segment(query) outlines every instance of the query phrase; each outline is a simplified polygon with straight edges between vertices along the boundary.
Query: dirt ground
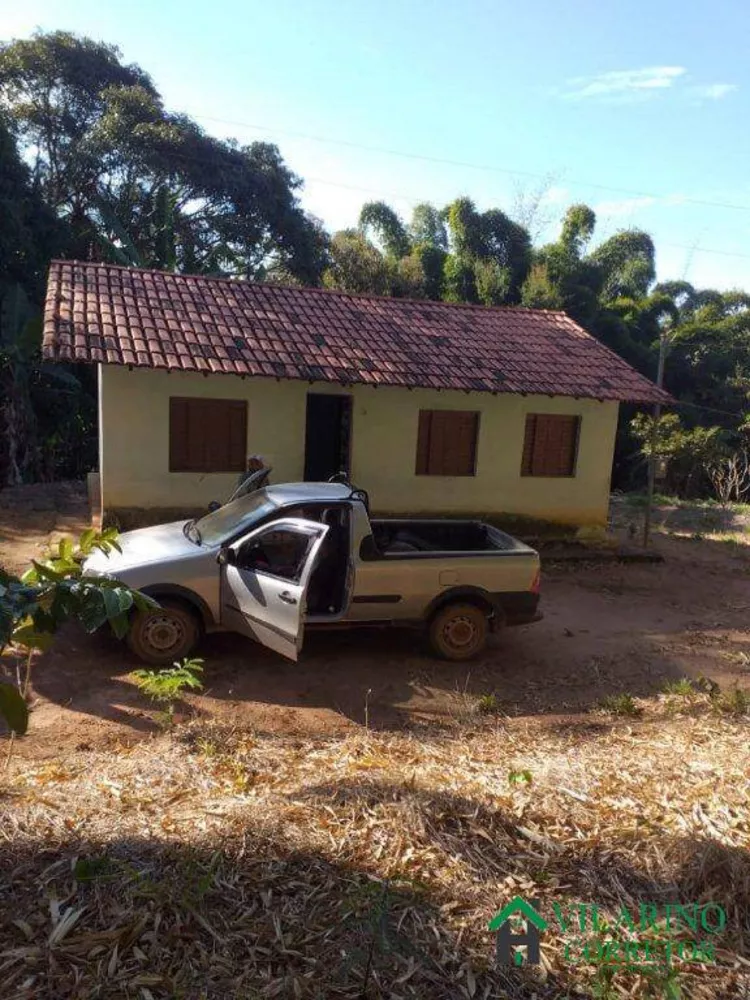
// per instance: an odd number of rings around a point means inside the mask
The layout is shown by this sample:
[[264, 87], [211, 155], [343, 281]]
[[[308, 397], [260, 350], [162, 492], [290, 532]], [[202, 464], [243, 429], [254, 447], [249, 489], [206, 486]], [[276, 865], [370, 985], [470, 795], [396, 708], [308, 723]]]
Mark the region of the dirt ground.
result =
[[[260, 732], [329, 735], [360, 725], [389, 730], [453, 724], [472, 713], [480, 696], [494, 694], [501, 713], [545, 725], [595, 709], [606, 696], [623, 692], [642, 699], [657, 694], [670, 679], [709, 677], [725, 689], [750, 688], [750, 548], [700, 538], [656, 536], [655, 548], [665, 556], [663, 564], [558, 564], [545, 567], [543, 579], [543, 622], [494, 635], [485, 654], [472, 664], [453, 665], [435, 660], [424, 650], [420, 635], [392, 629], [309, 634], [299, 664], [289, 662], [242, 637], [227, 634], [207, 637], [200, 652], [205, 661], [205, 690], [180, 706], [183, 715], [234, 723]], [[141, 739], [156, 730], [152, 709], [134, 685], [131, 673], [139, 664], [125, 646], [104, 633], [91, 636], [70, 628], [33, 665], [33, 723], [18, 752], [35, 758], [58, 753], [61, 746], [86, 749]], [[0, 492], [0, 565], [18, 571], [60, 534], [82, 531], [88, 521], [84, 494], [74, 483], [51, 487], [26, 487]]]
[[[747, 702], [722, 698], [750, 687], [750, 550], [738, 541], [713, 538], [680, 515], [679, 533], [657, 535], [663, 564], [559, 563], [543, 570], [543, 622], [495, 636], [483, 657], [467, 666], [432, 660], [414, 634], [393, 630], [309, 635], [299, 664], [288, 663], [240, 636], [214, 636], [204, 643], [205, 689], [181, 704], [179, 724], [165, 733], [133, 681], [134, 658], [113, 638], [67, 629], [32, 666], [32, 725], [23, 740], [0, 739], [0, 977], [2, 1000], [248, 1000], [252, 998], [371, 1000], [564, 1000], [737, 1000], [750, 996], [750, 788]], [[715, 938], [715, 962], [671, 960], [630, 970], [582, 959], [564, 926], [545, 932], [540, 965], [510, 970], [496, 963], [488, 921], [516, 894], [538, 902], [544, 915], [594, 902], [612, 928], [619, 912], [699, 901], [723, 908], [727, 925]], [[77, 533], [88, 520], [84, 499], [77, 486], [0, 492], [0, 563], [18, 570], [60, 533]], [[722, 688], [720, 699], [684, 686], [664, 696], [665, 684], [684, 677], [709, 677]], [[635, 714], [616, 716], [600, 711], [603, 698], [622, 693]], [[639, 510], [620, 510], [617, 518], [626, 541]]]

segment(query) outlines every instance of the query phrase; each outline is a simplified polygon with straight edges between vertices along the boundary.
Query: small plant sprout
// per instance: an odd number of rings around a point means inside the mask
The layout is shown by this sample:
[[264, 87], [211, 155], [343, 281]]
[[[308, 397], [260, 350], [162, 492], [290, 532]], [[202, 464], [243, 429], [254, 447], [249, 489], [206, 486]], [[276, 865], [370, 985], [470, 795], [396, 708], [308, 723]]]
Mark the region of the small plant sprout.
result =
[[667, 681], [663, 686], [663, 694], [672, 695], [683, 697], [692, 697], [697, 693], [692, 681], [688, 678], [679, 678], [681, 679]]
[[602, 710], [616, 716], [629, 717], [636, 717], [641, 715], [643, 710], [636, 703], [632, 695], [625, 693], [615, 695], [611, 695], [603, 699], [601, 703]]
[[521, 770], [510, 770], [508, 774], [508, 780], [511, 785], [522, 784], [531, 784], [533, 779], [531, 771], [527, 769]]
[[188, 689], [201, 690], [203, 685], [199, 675], [203, 672], [203, 659], [186, 658], [176, 663], [170, 668], [158, 670], [140, 669], [134, 672], [137, 686], [158, 705], [163, 706], [162, 718], [167, 728], [173, 727], [175, 705], [181, 694]]
[[477, 702], [477, 711], [481, 714], [491, 715], [496, 714], [500, 711], [500, 703], [496, 695], [491, 693], [480, 696]]
[[715, 706], [718, 711], [724, 714], [736, 716], [744, 716], [750, 713], [750, 694], [743, 689], [736, 687], [730, 692], [725, 692], [719, 695], [715, 700]]

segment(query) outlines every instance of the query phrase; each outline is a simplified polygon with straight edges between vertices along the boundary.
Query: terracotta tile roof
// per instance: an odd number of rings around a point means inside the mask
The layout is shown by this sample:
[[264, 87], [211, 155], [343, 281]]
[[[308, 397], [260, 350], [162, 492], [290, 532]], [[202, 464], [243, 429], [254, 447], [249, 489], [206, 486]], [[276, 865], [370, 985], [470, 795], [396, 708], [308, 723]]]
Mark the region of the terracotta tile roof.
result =
[[643, 402], [669, 401], [669, 397], [562, 313], [516, 308], [494, 308], [352, 295], [331, 291], [229, 280], [57, 260], [50, 268], [45, 314], [43, 352], [46, 359], [333, 382], [451, 389], [490, 392], [560, 395]]

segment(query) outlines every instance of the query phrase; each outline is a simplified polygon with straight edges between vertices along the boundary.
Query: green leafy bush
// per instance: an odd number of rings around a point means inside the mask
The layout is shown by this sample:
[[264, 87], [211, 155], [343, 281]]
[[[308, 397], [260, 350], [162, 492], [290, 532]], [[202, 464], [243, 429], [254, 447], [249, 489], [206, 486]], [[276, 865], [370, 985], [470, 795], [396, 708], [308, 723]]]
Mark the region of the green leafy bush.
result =
[[620, 694], [608, 696], [601, 701], [601, 709], [615, 716], [636, 717], [642, 715], [642, 710], [637, 704], [632, 696], [626, 692]]
[[[97, 549], [108, 555], [113, 550], [119, 551], [116, 532], [113, 528], [100, 533], [88, 528], [75, 543], [69, 536], [62, 539], [48, 557], [40, 561], [34, 560], [29, 569], [19, 578], [0, 569], [0, 656], [7, 646], [12, 645], [26, 652], [28, 665], [32, 651], [48, 649], [54, 635], [62, 625], [70, 621], [78, 622], [89, 633], [108, 622], [118, 637], [124, 636], [128, 627], [128, 614], [132, 608], [144, 608], [156, 606], [154, 601], [114, 579], [83, 576], [83, 561]], [[22, 692], [6, 681], [0, 684], [0, 714], [12, 732], [22, 735], [28, 726], [28, 712]]]

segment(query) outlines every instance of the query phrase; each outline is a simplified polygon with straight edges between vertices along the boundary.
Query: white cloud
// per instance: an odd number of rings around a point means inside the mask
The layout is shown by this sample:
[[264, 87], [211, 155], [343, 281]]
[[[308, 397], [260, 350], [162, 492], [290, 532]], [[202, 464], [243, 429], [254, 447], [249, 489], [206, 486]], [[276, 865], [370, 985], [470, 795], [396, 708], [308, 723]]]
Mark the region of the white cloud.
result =
[[696, 97], [708, 100], [719, 100], [738, 89], [737, 84], [721, 83], [713, 83], [715, 84], [702, 85], [693, 87], [691, 92]]
[[562, 96], [569, 100], [581, 100], [590, 99], [612, 101], [636, 101], [652, 98], [660, 92], [670, 88], [686, 74], [686, 68], [679, 66], [656, 66], [638, 69], [607, 72], [593, 76], [573, 78], [567, 82], [567, 86], [562, 92]]

